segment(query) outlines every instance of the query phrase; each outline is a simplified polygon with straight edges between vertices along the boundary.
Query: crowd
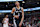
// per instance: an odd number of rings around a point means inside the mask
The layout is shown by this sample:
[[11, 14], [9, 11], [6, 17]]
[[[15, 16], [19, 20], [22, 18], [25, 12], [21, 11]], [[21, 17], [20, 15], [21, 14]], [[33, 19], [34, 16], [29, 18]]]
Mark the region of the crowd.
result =
[[30, 18], [26, 18], [23, 23], [24, 27], [40, 27], [40, 18], [39, 20], [40, 17], [28, 17]]

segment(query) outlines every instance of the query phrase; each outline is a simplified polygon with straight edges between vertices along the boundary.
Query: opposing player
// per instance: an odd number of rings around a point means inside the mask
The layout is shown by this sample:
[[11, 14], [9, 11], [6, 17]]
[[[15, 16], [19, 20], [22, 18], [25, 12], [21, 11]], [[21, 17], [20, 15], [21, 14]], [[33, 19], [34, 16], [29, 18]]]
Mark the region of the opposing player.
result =
[[24, 14], [23, 7], [20, 7], [20, 3], [17, 1], [16, 0], [15, 5], [17, 6], [12, 8], [12, 12], [10, 13], [15, 14], [12, 16], [14, 16], [16, 21], [15, 21], [17, 25], [17, 27], [21, 27], [22, 25], [22, 23], [24, 19]]
[[2, 22], [3, 23], [3, 27], [9, 27], [8, 24], [9, 22], [8, 15], [5, 15], [5, 17]]

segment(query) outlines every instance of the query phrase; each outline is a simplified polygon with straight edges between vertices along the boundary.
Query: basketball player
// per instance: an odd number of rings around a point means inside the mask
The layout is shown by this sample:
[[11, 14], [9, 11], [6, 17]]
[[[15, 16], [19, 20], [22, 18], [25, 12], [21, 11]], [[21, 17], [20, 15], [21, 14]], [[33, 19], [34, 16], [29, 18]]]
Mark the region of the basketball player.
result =
[[20, 3], [17, 1], [16, 0], [15, 5], [17, 6], [12, 8], [12, 12], [10, 13], [15, 14], [12, 16], [14, 16], [16, 21], [17, 27], [21, 27], [22, 25], [22, 23], [24, 19], [24, 12], [22, 7], [20, 7]]
[[8, 15], [6, 15], [2, 22], [3, 23], [3, 27], [9, 27], [8, 24], [9, 18], [8, 20]]

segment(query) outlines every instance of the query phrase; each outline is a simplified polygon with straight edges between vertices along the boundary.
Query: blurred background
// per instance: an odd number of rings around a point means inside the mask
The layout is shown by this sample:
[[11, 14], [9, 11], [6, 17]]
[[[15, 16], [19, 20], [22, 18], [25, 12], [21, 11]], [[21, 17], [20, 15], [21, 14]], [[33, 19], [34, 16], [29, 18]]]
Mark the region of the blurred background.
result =
[[22, 0], [0, 0], [0, 2], [4, 2], [15, 1], [24, 1]]
[[4, 26], [3, 25], [3, 23], [2, 22], [5, 17], [6, 14], [8, 15], [9, 20], [9, 24], [13, 24], [13, 18], [11, 14], [10, 13], [0, 13], [0, 27]]
[[[25, 27], [29, 25], [33, 27], [40, 27], [40, 0], [26, 0], [22, 1], [18, 1], [20, 2], [20, 6], [24, 8], [24, 17], [23, 26]], [[0, 2], [0, 16], [2, 12], [3, 13], [7, 13], [6, 12], [8, 13], [11, 12], [13, 7], [15, 7], [15, 2], [17, 1], [10, 1], [8, 2]], [[3, 16], [0, 17], [1, 18]], [[1, 20], [2, 19], [0, 19], [0, 20]]]
[[29, 24], [33, 27], [40, 27], [39, 24], [40, 26], [40, 10], [36, 10], [32, 11], [28, 11], [24, 12], [24, 22], [23, 23], [24, 27], [28, 26], [26, 25], [28, 24], [29, 26]]
[[[28, 0], [26, 1], [18, 1], [20, 2], [20, 6], [24, 8], [24, 9], [31, 8], [40, 7], [40, 3], [39, 5], [40, 1], [35, 1], [37, 0], [33, 1], [35, 0], [31, 1], [33, 0]], [[17, 1], [11, 1], [7, 2], [0, 2], [0, 9], [2, 9], [5, 10], [3, 9], [8, 10], [12, 10], [13, 7], [15, 7], [15, 2]]]
[[[15, 7], [15, 2], [17, 1], [13, 1], [9, 2], [0, 2], [0, 10], [12, 10], [13, 7]], [[19, 1], [21, 6], [22, 6], [22, 1]]]

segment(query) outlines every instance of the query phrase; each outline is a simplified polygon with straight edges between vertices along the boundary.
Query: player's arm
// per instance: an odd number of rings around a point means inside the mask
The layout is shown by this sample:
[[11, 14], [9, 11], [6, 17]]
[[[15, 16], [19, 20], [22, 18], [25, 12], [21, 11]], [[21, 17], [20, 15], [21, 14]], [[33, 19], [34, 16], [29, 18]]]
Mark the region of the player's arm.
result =
[[[13, 14], [15, 10], [15, 8], [12, 8], [12, 10], [10, 14], [12, 17], [11, 18], [13, 18]], [[9, 25], [11, 25], [10, 22]], [[11, 20], [12, 19], [10, 19], [10, 20]]]
[[24, 12], [22, 7], [22, 15], [21, 24], [23, 22], [24, 18]]
[[[11, 14], [13, 14], [15, 10], [15, 8], [12, 8], [12, 10]], [[16, 16], [14, 15], [13, 15], [14, 17]]]
[[15, 8], [12, 8], [12, 12], [11, 13], [13, 14], [15, 10]]
[[9, 23], [9, 17], [8, 19], [8, 25]]
[[2, 21], [3, 24], [5, 20], [5, 17]]
[[[15, 10], [15, 8], [13, 8], [11, 14], [13, 14]], [[14, 15], [12, 15], [16, 18], [18, 18], [18, 16]]]
[[24, 19], [24, 12], [22, 7], [22, 17], [21, 21], [19, 25], [22, 25], [22, 23]]

